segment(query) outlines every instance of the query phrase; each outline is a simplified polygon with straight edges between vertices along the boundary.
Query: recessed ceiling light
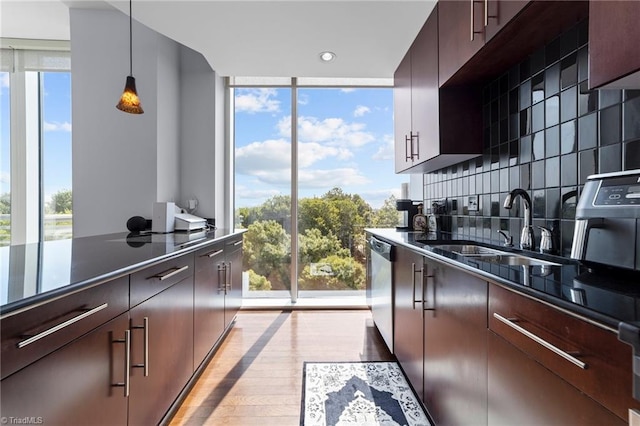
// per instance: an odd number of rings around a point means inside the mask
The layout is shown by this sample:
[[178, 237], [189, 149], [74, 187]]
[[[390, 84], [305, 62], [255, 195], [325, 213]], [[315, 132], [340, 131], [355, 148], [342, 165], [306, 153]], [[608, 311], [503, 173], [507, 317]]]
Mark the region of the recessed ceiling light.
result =
[[329, 62], [333, 60], [336, 56], [335, 53], [329, 51], [324, 51], [326, 52], [322, 52], [320, 55], [321, 60], [325, 62]]

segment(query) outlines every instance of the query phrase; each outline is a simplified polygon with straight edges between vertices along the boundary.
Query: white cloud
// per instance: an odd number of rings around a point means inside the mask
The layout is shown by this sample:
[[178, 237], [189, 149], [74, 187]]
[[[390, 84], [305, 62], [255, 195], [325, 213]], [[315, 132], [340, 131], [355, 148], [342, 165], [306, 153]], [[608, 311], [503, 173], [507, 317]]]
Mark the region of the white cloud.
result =
[[70, 132], [72, 131], [72, 127], [71, 123], [67, 122], [59, 123], [61, 122], [44, 122], [43, 126], [45, 132], [60, 131], [66, 132]]
[[351, 93], [356, 91], [356, 89], [354, 88], [341, 88], [340, 91], [344, 93]]
[[[373, 135], [365, 130], [367, 125], [360, 123], [348, 123], [340, 118], [329, 118], [322, 120], [312, 117], [299, 117], [298, 124], [298, 137], [300, 141], [307, 142], [316, 142], [331, 146], [336, 146], [346, 148], [360, 147], [376, 140]], [[289, 116], [282, 118], [278, 124], [278, 128], [281, 135], [286, 136], [290, 135], [291, 125], [291, 118]]]
[[336, 168], [338, 169], [314, 170], [300, 170], [298, 174], [299, 184], [300, 188], [324, 188], [341, 187], [353, 185], [361, 185], [370, 183], [370, 180], [360, 174], [358, 170], [353, 168]]
[[8, 172], [2, 171], [0, 174], [0, 182], [3, 183], [10, 183], [10, 175]]
[[277, 190], [273, 189], [259, 189], [249, 188], [245, 186], [239, 185], [235, 187], [235, 192], [238, 198], [247, 199], [263, 200], [281, 194], [281, 192]]
[[356, 117], [361, 117], [365, 115], [366, 113], [370, 113], [371, 111], [369, 107], [361, 105], [358, 105], [355, 110], [353, 114]]
[[258, 89], [237, 89], [235, 97], [235, 108], [236, 112], [246, 112], [250, 113], [267, 112], [278, 112], [280, 109], [280, 101], [275, 98], [277, 92], [275, 89], [262, 88]]
[[383, 161], [394, 160], [395, 151], [394, 148], [394, 140], [392, 135], [384, 135], [383, 140], [379, 147], [377, 151], [373, 154], [372, 159], [378, 161]]
[[8, 88], [10, 84], [9, 74], [8, 72], [6, 73], [0, 73], [0, 88]]

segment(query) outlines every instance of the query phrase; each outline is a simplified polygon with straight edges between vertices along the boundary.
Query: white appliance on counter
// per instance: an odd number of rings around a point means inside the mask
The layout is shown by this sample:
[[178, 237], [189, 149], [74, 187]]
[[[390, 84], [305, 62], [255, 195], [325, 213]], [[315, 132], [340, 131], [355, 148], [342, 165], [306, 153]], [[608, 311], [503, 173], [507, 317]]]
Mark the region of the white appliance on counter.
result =
[[189, 231], [200, 230], [206, 228], [207, 224], [206, 219], [191, 214], [185, 213], [179, 213], [175, 215], [175, 227], [174, 227], [176, 231]]

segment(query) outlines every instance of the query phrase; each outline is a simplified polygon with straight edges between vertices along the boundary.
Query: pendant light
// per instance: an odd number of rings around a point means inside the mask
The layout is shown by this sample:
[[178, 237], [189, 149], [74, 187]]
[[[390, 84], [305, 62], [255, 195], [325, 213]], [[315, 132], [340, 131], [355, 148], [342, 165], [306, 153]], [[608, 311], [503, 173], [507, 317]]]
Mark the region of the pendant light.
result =
[[136, 90], [135, 79], [133, 76], [132, 68], [132, 0], [129, 0], [130, 5], [129, 22], [129, 34], [130, 72], [126, 79], [124, 91], [116, 107], [118, 109], [125, 112], [133, 114], [143, 114], [144, 112]]

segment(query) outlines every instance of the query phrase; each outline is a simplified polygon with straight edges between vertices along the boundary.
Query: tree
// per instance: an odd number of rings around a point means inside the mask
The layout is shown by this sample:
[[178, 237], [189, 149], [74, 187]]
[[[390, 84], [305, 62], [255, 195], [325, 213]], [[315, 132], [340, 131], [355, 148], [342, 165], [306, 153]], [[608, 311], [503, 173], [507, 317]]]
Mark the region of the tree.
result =
[[0, 197], [0, 214], [10, 214], [11, 212], [11, 197], [10, 193], [3, 193]]
[[253, 269], [256, 274], [264, 276], [270, 281], [272, 286], [283, 288], [288, 287], [290, 273], [289, 266], [291, 261], [290, 256], [290, 238], [281, 225], [274, 221], [271, 220], [267, 221], [258, 221], [253, 223], [247, 227], [247, 231], [244, 235], [243, 265], [245, 270]]
[[352, 257], [342, 257], [331, 255], [317, 263], [321, 265], [306, 265], [303, 269], [299, 280], [300, 288], [307, 290], [364, 290], [366, 283], [365, 279], [366, 275], [364, 266]]
[[378, 228], [385, 228], [394, 227], [398, 225], [399, 219], [399, 214], [396, 208], [396, 197], [392, 195], [384, 201], [383, 206], [379, 209], [375, 210], [373, 216], [372, 225]]
[[299, 251], [300, 253], [300, 264], [307, 264], [317, 262], [330, 255], [335, 255], [341, 257], [349, 257], [349, 251], [341, 247], [340, 241], [333, 234], [323, 235], [319, 229], [315, 228], [305, 230], [304, 234], [300, 235]]
[[52, 195], [51, 200], [48, 204], [47, 209], [47, 213], [67, 214], [72, 212], [72, 190], [61, 190], [56, 193]]
[[267, 279], [267, 278], [261, 275], [257, 274], [251, 269], [248, 270], [249, 280], [249, 291], [270, 291], [272, 288], [271, 283]]

